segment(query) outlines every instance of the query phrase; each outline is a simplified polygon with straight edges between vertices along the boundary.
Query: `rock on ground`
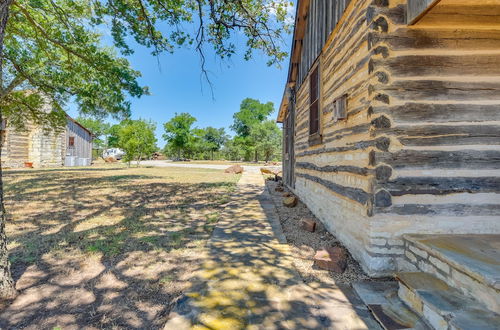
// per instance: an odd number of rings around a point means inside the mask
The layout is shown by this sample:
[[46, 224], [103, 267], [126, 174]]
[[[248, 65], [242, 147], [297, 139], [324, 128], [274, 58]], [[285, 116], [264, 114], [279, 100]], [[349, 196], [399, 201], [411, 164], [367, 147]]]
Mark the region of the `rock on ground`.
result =
[[[279, 183], [272, 181], [266, 181], [271, 196], [278, 213], [280, 222], [288, 242], [292, 247], [292, 252], [294, 265], [306, 283], [318, 282], [329, 285], [346, 284], [350, 284], [362, 280], [370, 279], [346, 249], [346, 270], [342, 273], [336, 273], [320, 269], [314, 265], [313, 258], [317, 250], [326, 247], [342, 246], [338, 239], [326, 230], [324, 226], [307, 207], [304, 203], [298, 201], [296, 207], [292, 208], [288, 208], [283, 205], [284, 193], [275, 191]], [[316, 223], [315, 232], [310, 232], [302, 230], [299, 223], [302, 218], [308, 218], [313, 219]], [[285, 187], [285, 195], [292, 195]]]
[[228, 173], [235, 174], [239, 174], [243, 173], [244, 170], [242, 166], [240, 165], [233, 165], [229, 167], [223, 172]]

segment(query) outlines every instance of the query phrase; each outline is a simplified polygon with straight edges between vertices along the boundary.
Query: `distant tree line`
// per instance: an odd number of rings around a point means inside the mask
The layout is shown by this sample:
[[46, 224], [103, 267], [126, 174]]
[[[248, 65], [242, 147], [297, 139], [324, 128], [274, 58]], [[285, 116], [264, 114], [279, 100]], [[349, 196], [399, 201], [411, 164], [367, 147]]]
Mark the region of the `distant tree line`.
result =
[[268, 118], [274, 111], [273, 103], [269, 102], [264, 104], [255, 99], [247, 98], [241, 102], [240, 110], [233, 115], [233, 123], [230, 128], [236, 133], [232, 138], [226, 133], [224, 128], [215, 128], [211, 127], [201, 128], [193, 127], [197, 119], [188, 113], [176, 114], [171, 120], [164, 124], [165, 133], [163, 136], [167, 143], [163, 151], [167, 155], [174, 158], [202, 159], [209, 160], [220, 159], [254, 161], [265, 160], [263, 161], [280, 160], [281, 154], [282, 133], [275, 121]]
[[[242, 161], [265, 161], [280, 160], [281, 154], [282, 133], [275, 121], [269, 117], [274, 111], [273, 102], [263, 103], [255, 99], [247, 98], [241, 102], [240, 110], [233, 115], [233, 124], [229, 127], [235, 134], [231, 137], [224, 128], [205, 127], [201, 128], [194, 126], [197, 121], [190, 113], [177, 113], [167, 122], [163, 124], [164, 132], [163, 137], [167, 143], [162, 151], [167, 157], [177, 159], [217, 160], [221, 159]], [[138, 164], [141, 159], [150, 158], [153, 153], [159, 150], [156, 145], [155, 131], [156, 126], [152, 121], [126, 119], [118, 124], [112, 125], [103, 121], [90, 118], [80, 117], [76, 120], [94, 133], [94, 146], [97, 156], [101, 155], [103, 150], [110, 148], [120, 148], [126, 152], [125, 160], [130, 163], [135, 160]]]

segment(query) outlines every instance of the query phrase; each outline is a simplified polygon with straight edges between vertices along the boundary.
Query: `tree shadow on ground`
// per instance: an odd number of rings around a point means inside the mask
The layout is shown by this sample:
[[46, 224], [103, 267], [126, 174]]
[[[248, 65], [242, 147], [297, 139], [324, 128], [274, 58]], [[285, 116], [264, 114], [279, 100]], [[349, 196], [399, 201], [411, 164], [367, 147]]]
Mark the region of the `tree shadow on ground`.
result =
[[220, 205], [225, 202], [234, 184], [234, 177], [222, 177], [214, 182], [194, 183], [173, 182], [158, 176], [139, 174], [132, 168], [119, 173], [107, 168], [104, 172], [85, 169], [71, 170], [62, 169], [37, 171], [7, 171], [6, 176], [7, 187], [6, 192], [7, 207], [10, 212], [7, 227], [13, 275], [20, 295], [0, 311], [0, 328], [23, 328], [34, 329], [59, 327], [64, 329], [101, 328], [155, 329], [163, 327], [174, 300], [188, 285], [193, 273], [204, 260], [204, 246], [212, 231], [220, 210]]
[[234, 199], [225, 209], [207, 247], [207, 261], [192, 280], [193, 287], [177, 301], [166, 329], [176, 329], [183, 324], [200, 325], [209, 329], [242, 329], [254, 326], [260, 329], [332, 329], [340, 328], [361, 329], [371, 328], [377, 324], [371, 322], [368, 310], [349, 288], [341, 286], [333, 288], [320, 285], [311, 286], [304, 283], [293, 265], [293, 261], [287, 244], [279, 244], [269, 220], [277, 216], [269, 194], [259, 185], [249, 186], [233, 195]]

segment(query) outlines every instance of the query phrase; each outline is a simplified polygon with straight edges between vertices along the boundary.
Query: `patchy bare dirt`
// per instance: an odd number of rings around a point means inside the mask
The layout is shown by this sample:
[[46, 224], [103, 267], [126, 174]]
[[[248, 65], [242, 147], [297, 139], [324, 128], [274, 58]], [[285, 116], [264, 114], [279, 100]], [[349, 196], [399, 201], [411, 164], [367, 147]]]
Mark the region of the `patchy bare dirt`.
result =
[[218, 170], [178, 168], [128, 168], [116, 164], [95, 168], [76, 168], [33, 170], [11, 170], [5, 172], [7, 209], [10, 214], [7, 226], [12, 270], [20, 296], [0, 309], [0, 329], [162, 329], [174, 301], [188, 285], [193, 273], [205, 259], [205, 245], [218, 219], [220, 208], [226, 203], [238, 177]]
[[[363, 279], [370, 279], [348, 252], [346, 272], [340, 274], [319, 269], [315, 267], [312, 259], [316, 250], [325, 247], [343, 246], [334, 236], [327, 231], [323, 225], [300, 200], [296, 207], [290, 208], [283, 206], [284, 193], [289, 192], [285, 187], [284, 192], [276, 192], [277, 181], [266, 180], [266, 184], [270, 192], [279, 215], [281, 225], [288, 242], [292, 247], [292, 252], [294, 256], [294, 265], [306, 283], [315, 282], [319, 282], [327, 284], [350, 284]], [[316, 229], [313, 233], [303, 230], [299, 226], [299, 220], [306, 217], [316, 220]]]

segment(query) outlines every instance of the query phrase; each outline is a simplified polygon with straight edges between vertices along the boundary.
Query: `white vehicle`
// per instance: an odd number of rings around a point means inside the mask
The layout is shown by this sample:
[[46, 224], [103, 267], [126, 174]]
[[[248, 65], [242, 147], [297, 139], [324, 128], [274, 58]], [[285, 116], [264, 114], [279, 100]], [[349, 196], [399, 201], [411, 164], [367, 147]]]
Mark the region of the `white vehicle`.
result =
[[125, 153], [122, 149], [116, 148], [110, 148], [103, 151], [103, 158], [113, 157], [114, 158], [117, 160], [120, 160], [125, 154]]

